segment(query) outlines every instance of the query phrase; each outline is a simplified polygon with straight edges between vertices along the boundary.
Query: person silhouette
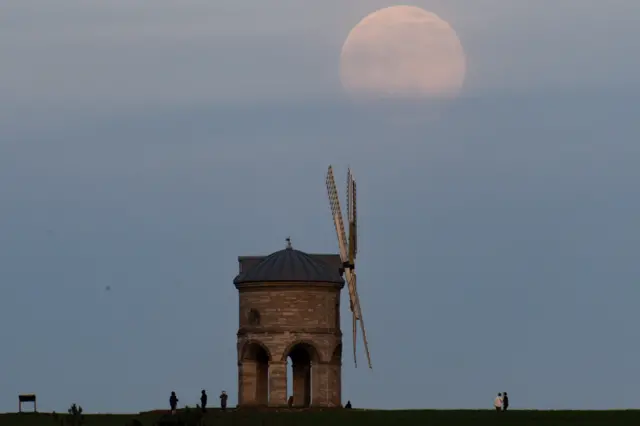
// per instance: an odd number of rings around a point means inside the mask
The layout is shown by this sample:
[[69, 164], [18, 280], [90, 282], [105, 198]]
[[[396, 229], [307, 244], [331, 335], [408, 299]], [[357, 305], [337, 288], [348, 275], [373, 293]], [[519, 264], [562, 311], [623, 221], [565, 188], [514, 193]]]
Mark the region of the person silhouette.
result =
[[502, 408], [503, 402], [502, 393], [498, 393], [498, 395], [494, 400], [494, 407], [498, 413], [499, 412], [503, 409]]
[[509, 404], [509, 399], [506, 391], [505, 393], [504, 391], [503, 396], [503, 400], [502, 409], [503, 411], [507, 411]]
[[351, 409], [352, 407], [352, 405], [350, 400], [348, 400], [345, 406], [345, 409]]
[[208, 397], [205, 390], [203, 389], [201, 393], [200, 402], [201, 400], [201, 408], [203, 413], [207, 412], [206, 411], [206, 408]]
[[171, 395], [169, 401], [171, 409], [171, 413], [174, 414], [176, 413], [177, 404], [179, 400], [178, 399], [174, 390], [173, 392], [172, 390]]
[[228, 396], [224, 390], [223, 390], [220, 396], [220, 404], [222, 411], [226, 411], [227, 401]]

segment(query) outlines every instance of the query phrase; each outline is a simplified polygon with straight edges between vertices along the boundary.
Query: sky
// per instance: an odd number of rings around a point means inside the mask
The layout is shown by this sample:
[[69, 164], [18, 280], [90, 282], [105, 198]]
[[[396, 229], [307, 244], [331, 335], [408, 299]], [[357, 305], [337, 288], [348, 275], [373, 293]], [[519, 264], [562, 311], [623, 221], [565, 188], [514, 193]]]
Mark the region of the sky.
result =
[[467, 55], [467, 76], [461, 96], [445, 105], [390, 103], [368, 107], [351, 103], [339, 85], [340, 49], [350, 30], [367, 14], [391, 4], [378, 0], [273, 1], [113, 0], [109, 2], [4, 0], [0, 20], [0, 242], [0, 411], [15, 411], [17, 394], [36, 392], [40, 410], [64, 410], [76, 402], [88, 412], [132, 412], [165, 407], [172, 389], [184, 404], [196, 405], [202, 387], [214, 395], [225, 388], [234, 406], [237, 394], [236, 340], [238, 296], [233, 284], [239, 255], [267, 254], [284, 248], [288, 235], [297, 249], [320, 254], [338, 251], [324, 183], [325, 168], [333, 163], [340, 191], [350, 165], [358, 183], [359, 245], [358, 269], [359, 289], [374, 368], [368, 371], [362, 351], [357, 370], [351, 360], [350, 320], [344, 303], [343, 398], [361, 408], [490, 408], [495, 393], [508, 390], [512, 408], [561, 409], [638, 408], [640, 342], [637, 335], [640, 267], [635, 257], [640, 241], [637, 183], [639, 178], [640, 3], [632, 0], [439, 0], [417, 0], [411, 4], [438, 14], [455, 28]]

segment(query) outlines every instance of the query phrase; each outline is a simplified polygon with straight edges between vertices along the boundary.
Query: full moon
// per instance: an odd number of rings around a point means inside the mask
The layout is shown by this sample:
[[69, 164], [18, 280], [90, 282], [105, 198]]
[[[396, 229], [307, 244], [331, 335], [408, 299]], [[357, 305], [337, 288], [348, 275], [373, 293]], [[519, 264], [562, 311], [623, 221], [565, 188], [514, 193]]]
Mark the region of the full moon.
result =
[[454, 98], [461, 92], [466, 72], [466, 61], [464, 51], [458, 36], [450, 25], [435, 14], [413, 6], [392, 6], [373, 12], [360, 21], [350, 32], [342, 47], [340, 65], [341, 82], [345, 90], [354, 97], [375, 98], [402, 98], [419, 99]]

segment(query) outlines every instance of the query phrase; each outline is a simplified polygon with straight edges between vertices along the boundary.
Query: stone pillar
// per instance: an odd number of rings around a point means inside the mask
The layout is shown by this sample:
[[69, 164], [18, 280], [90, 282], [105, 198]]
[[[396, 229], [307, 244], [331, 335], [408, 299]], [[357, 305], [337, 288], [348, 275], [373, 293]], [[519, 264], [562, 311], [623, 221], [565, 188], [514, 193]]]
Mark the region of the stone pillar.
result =
[[309, 364], [292, 364], [293, 384], [293, 388], [294, 406], [309, 406], [311, 402], [311, 369]]
[[328, 378], [329, 388], [329, 396], [328, 394], [329, 405], [333, 407], [341, 407], [341, 361], [334, 361], [327, 365], [329, 380]]
[[256, 370], [256, 387], [255, 400], [257, 404], [267, 406], [269, 398], [268, 392], [269, 386], [269, 367], [267, 362], [257, 363]]
[[304, 400], [303, 402], [305, 407], [311, 406], [311, 399], [312, 395], [311, 382], [312, 384], [311, 375], [311, 366], [310, 364], [304, 367]]
[[269, 382], [270, 386], [269, 393], [269, 406], [287, 406], [287, 376], [286, 361], [271, 361], [269, 364]]
[[244, 391], [243, 370], [243, 365], [242, 361], [237, 363], [238, 367], [238, 386], [237, 405], [241, 407], [244, 403]]
[[312, 376], [312, 384], [313, 388], [312, 395], [312, 406], [321, 406], [325, 407], [329, 405], [328, 396], [328, 385], [327, 364], [322, 362], [313, 362], [311, 370]]
[[255, 361], [245, 360], [239, 364], [239, 392], [238, 405], [253, 405], [257, 403], [256, 399], [257, 369], [257, 364]]

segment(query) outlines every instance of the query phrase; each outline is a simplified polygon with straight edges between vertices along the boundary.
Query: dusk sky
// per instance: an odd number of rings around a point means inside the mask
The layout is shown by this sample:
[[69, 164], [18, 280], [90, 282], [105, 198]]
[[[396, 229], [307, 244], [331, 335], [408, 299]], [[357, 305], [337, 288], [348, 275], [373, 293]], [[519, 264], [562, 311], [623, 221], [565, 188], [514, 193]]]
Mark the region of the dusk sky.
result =
[[15, 411], [18, 393], [37, 393], [39, 411], [63, 411], [76, 402], [88, 412], [132, 412], [167, 407], [170, 391], [176, 391], [181, 404], [195, 406], [204, 387], [213, 401], [224, 388], [233, 407], [237, 399], [236, 333], [238, 325], [238, 296], [233, 284], [239, 255], [265, 255], [284, 248], [289, 235], [295, 248], [310, 253], [338, 252], [323, 176], [331, 163], [343, 198], [348, 165], [357, 179], [359, 226], [358, 286], [373, 362], [372, 372], [360, 350], [358, 369], [353, 366], [347, 291], [343, 290], [343, 402], [366, 408], [490, 408], [496, 392], [508, 391], [512, 408], [559, 409], [639, 408], [640, 356], [639, 320], [640, 172], [640, 2], [636, 0], [420, 0], [410, 3], [439, 15], [455, 29], [466, 55], [466, 78], [460, 96], [447, 102], [356, 104], [345, 94], [340, 81], [340, 50], [350, 30], [369, 13], [394, 4], [378, 0], [271, 1], [201, 0], [111, 0], [107, 2], [4, 0], [0, 14], [0, 384], [0, 411]]

